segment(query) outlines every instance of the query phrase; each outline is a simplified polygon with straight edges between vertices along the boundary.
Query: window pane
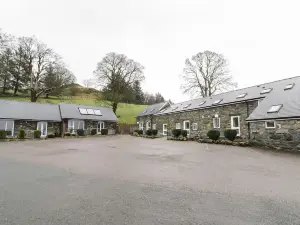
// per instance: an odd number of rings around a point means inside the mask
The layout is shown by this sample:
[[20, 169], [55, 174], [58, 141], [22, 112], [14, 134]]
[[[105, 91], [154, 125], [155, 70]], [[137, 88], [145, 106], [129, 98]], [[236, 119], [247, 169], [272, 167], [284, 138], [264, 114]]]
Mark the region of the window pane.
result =
[[84, 115], [88, 114], [87, 110], [83, 108], [79, 108], [80, 113]]
[[78, 129], [84, 129], [84, 121], [78, 121]]
[[185, 122], [185, 129], [190, 129], [190, 123], [189, 122]]
[[267, 123], [266, 121], [267, 127], [275, 127], [275, 122], [273, 121], [268, 121]]
[[97, 115], [102, 115], [100, 110], [95, 110], [94, 108], [94, 114]]
[[239, 127], [239, 118], [238, 117], [234, 117], [233, 120], [233, 127]]
[[94, 114], [94, 110], [92, 109], [86, 109], [87, 113], [93, 115]]

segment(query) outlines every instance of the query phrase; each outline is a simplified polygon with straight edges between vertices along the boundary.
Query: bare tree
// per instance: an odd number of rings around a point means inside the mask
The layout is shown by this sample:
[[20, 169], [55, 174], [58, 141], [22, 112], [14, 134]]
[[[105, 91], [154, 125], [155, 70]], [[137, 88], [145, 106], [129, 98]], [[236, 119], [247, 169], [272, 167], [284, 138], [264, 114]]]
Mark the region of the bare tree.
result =
[[86, 88], [91, 88], [94, 84], [94, 80], [90, 78], [89, 79], [85, 79], [83, 82], [83, 83]]
[[97, 64], [97, 68], [94, 72], [95, 77], [99, 83], [100, 88], [104, 91], [111, 101], [111, 105], [115, 114], [119, 103], [122, 99], [127, 90], [132, 87], [135, 81], [140, 81], [144, 80], [143, 70], [144, 68], [141, 64], [131, 59], [128, 59], [126, 55], [114, 53], [108, 53], [102, 60], [102, 61]]
[[193, 96], [197, 95], [198, 96], [207, 97], [219, 92], [231, 89], [238, 85], [232, 81], [232, 76], [229, 74], [227, 61], [223, 55], [214, 52], [208, 51], [204, 51], [206, 52], [201, 52], [194, 56], [190, 59], [186, 59], [185, 66], [183, 71], [182, 78], [184, 82], [181, 87], [183, 93], [187, 93]]

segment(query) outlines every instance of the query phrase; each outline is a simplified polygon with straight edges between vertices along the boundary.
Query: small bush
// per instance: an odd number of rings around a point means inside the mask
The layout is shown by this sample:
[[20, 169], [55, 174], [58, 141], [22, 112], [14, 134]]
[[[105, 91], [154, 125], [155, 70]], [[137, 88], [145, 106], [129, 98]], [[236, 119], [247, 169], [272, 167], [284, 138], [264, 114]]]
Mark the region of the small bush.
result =
[[84, 136], [85, 134], [83, 129], [78, 129], [77, 131], [77, 135], [80, 136]]
[[183, 137], [187, 137], [187, 133], [188, 135], [187, 130], [181, 130], [181, 134]]
[[154, 129], [153, 131], [152, 129], [152, 135], [155, 136], [158, 134], [158, 130]]
[[92, 129], [91, 131], [91, 135], [96, 135], [97, 133], [97, 129]]
[[35, 139], [39, 139], [41, 136], [41, 131], [37, 130], [35, 130], [34, 133], [34, 137]]
[[233, 141], [234, 141], [237, 135], [237, 131], [232, 129], [228, 129], [224, 131], [224, 135], [228, 140]]
[[51, 138], [55, 138], [55, 134], [50, 134], [46, 137]]
[[6, 139], [7, 133], [8, 132], [4, 130], [0, 130], [0, 139]]
[[150, 129], [146, 131], [146, 135], [148, 136], [152, 136], [152, 130]]
[[22, 130], [20, 130], [19, 137], [19, 139], [24, 139], [25, 137], [25, 132], [22, 128]]
[[65, 132], [64, 135], [67, 136], [71, 136], [71, 133], [69, 132]]
[[173, 128], [172, 133], [174, 137], [179, 137], [181, 134], [181, 129], [174, 129]]
[[101, 135], [107, 135], [108, 133], [108, 129], [101, 129]]
[[136, 132], [134, 132], [133, 135], [139, 137], [140, 135]]
[[220, 132], [217, 130], [209, 130], [207, 133], [207, 135], [210, 139], [215, 141], [218, 140], [220, 136]]
[[143, 130], [142, 130], [137, 129], [133, 131], [137, 133], [140, 135], [141, 135], [143, 134]]

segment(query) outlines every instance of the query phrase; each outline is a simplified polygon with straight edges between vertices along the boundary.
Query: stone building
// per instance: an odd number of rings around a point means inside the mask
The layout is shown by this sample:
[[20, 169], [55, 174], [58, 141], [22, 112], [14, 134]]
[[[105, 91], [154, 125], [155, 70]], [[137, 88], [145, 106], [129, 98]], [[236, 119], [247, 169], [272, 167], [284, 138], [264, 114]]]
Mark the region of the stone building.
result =
[[33, 130], [41, 130], [41, 136], [45, 137], [50, 134], [54, 134], [57, 136], [62, 136], [65, 132], [70, 131], [71, 133], [75, 133], [77, 129], [85, 129], [86, 134], [90, 134], [91, 129], [96, 129], [99, 134], [103, 128], [107, 128], [110, 134], [114, 134], [115, 129], [118, 119], [111, 109], [107, 107], [96, 107], [62, 103], [58, 105], [52, 104], [46, 104], [14, 101], [0, 100], [0, 130], [6, 130], [9, 137], [18, 137], [20, 130], [24, 130], [27, 138], [33, 136]]
[[171, 105], [160, 110], [152, 115], [152, 122], [160, 132], [165, 135], [171, 135], [171, 130], [176, 128], [187, 130], [190, 137], [199, 136], [205, 137], [208, 130], [214, 129], [219, 130], [223, 137], [225, 129], [233, 129], [237, 130], [238, 136], [245, 139], [253, 139], [263, 145], [267, 146], [274, 147], [274, 143], [279, 148], [287, 148], [295, 149], [300, 142], [300, 77], [293, 77], [286, 79], [272, 82], [232, 91], [214, 95], [210, 97], [196, 99]]

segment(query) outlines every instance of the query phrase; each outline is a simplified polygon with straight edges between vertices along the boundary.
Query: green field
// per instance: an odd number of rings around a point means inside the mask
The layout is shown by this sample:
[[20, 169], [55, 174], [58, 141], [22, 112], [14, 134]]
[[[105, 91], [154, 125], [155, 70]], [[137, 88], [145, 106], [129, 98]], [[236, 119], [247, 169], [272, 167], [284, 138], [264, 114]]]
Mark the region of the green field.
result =
[[[135, 118], [138, 114], [140, 112], [147, 106], [143, 105], [136, 105], [132, 104], [120, 103], [119, 105], [118, 103], [117, 115], [120, 123], [135, 124], [136, 122]], [[52, 97], [50, 98], [42, 98], [38, 99], [38, 102], [43, 103], [57, 104], [61, 102], [78, 104], [94, 106], [108, 106], [108, 102], [104, 101], [96, 101], [95, 99], [91, 98], [77, 97], [73, 97], [69, 99], [60, 99]], [[29, 97], [6, 97], [0, 96], [0, 99], [14, 100], [17, 101], [30, 101]]]

